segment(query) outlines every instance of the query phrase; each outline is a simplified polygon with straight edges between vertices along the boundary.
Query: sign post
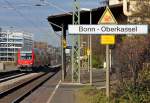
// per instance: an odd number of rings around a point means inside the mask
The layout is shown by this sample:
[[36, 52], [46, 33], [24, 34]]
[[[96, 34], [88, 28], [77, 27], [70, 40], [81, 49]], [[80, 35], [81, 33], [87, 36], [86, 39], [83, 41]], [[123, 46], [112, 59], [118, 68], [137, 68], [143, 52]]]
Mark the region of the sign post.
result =
[[[115, 44], [115, 36], [113, 35], [102, 35], [100, 41], [102, 45], [106, 45], [106, 95], [109, 100], [110, 92], [110, 64], [111, 66], [110, 61], [110, 55], [111, 55], [109, 51], [109, 45], [111, 45]], [[117, 22], [112, 13], [108, 7], [106, 7], [106, 9], [103, 14], [98, 23], [99, 24], [117, 24]]]
[[110, 75], [109, 74], [110, 70], [109, 66], [110, 68], [110, 59], [109, 61], [110, 57], [109, 59], [110, 55], [109, 50], [109, 45], [106, 45], [106, 95], [109, 99], [110, 93]]

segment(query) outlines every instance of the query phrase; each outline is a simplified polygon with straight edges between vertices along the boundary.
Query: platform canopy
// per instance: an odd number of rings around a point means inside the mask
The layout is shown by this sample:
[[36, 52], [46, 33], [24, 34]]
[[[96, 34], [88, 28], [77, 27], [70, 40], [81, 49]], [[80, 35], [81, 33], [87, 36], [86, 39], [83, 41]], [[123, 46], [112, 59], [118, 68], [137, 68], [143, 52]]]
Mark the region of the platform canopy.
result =
[[[65, 29], [68, 29], [68, 24], [72, 24], [72, 16], [73, 12], [69, 12], [67, 13], [55, 15], [51, 15], [47, 18], [50, 24], [55, 32], [60, 31], [61, 31], [61, 28], [58, 27], [52, 24], [55, 24], [62, 27], [62, 23], [65, 27]], [[96, 8], [91, 9], [92, 17], [92, 24], [97, 24], [104, 11], [106, 7], [106, 6], [102, 7]], [[116, 19], [116, 20], [120, 20], [118, 19], [123, 16], [123, 17], [127, 17], [123, 14], [123, 6], [119, 4], [120, 5], [116, 5], [110, 6], [109, 7], [113, 14]], [[90, 22], [90, 12], [88, 11], [80, 11], [80, 24], [89, 24]]]

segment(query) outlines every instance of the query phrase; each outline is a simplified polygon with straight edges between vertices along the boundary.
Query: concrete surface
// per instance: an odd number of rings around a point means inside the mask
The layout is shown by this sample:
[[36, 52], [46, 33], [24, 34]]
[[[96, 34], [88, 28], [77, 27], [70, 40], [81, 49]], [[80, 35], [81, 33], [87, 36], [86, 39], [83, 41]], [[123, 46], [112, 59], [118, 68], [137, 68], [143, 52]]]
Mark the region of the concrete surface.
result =
[[5, 63], [0, 63], [0, 71], [3, 71], [5, 69], [4, 64]]

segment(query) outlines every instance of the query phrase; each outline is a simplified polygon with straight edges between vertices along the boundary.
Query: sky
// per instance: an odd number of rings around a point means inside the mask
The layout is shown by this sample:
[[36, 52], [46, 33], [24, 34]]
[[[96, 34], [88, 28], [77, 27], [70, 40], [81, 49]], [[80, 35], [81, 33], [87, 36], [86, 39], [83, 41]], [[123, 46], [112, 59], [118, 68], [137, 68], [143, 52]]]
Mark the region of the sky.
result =
[[[59, 46], [60, 44], [60, 37], [56, 36], [55, 32], [53, 31], [51, 27], [48, 23], [47, 18], [48, 16], [57, 14], [64, 13], [64, 11], [69, 12], [73, 10], [73, 0], [0, 0], [0, 26], [4, 31], [8, 30], [25, 32], [30, 33], [32, 33], [34, 36], [34, 40], [38, 41], [42, 41], [47, 42], [52, 45], [55, 46]], [[100, 1], [104, 1], [102, 0], [79, 0], [80, 2], [81, 8], [95, 8], [100, 6]], [[43, 6], [34, 6], [38, 4], [40, 4]]]

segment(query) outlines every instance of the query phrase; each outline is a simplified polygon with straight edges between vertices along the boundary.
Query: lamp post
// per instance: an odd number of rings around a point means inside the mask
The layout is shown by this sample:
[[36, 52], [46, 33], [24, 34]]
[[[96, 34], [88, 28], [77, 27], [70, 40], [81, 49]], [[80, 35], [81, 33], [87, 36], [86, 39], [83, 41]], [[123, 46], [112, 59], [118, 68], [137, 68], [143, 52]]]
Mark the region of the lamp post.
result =
[[62, 35], [61, 37], [60, 35], [61, 39], [61, 51], [62, 59], [61, 57], [62, 70], [62, 81], [64, 81], [65, 77], [65, 73], [66, 75], [65, 71], [66, 73], [65, 68], [65, 58], [64, 60], [65, 51], [63, 47], [63, 43], [64, 37], [63, 38], [64, 34], [64, 27], [62, 27], [54, 23], [49, 21], [49, 24], [53, 25], [61, 29]]
[[[90, 85], [92, 85], [92, 35], [89, 35], [88, 38], [88, 46], [90, 49], [90, 55], [88, 63], [90, 65], [88, 66], [90, 71]], [[86, 11], [90, 12], [90, 26], [92, 23], [92, 10], [87, 8], [81, 8], [81, 11]]]

